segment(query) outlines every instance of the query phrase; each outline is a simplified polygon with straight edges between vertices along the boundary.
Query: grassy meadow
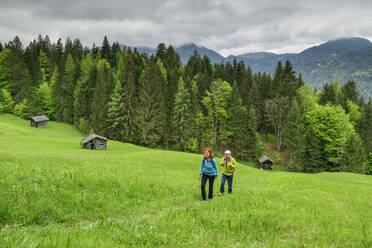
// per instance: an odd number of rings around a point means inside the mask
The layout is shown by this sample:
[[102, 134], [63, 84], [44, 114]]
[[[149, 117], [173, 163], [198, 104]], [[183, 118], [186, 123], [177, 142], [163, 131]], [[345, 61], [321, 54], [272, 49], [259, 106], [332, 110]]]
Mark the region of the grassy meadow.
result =
[[72, 126], [63, 123], [49, 122], [49, 127], [38, 129], [30, 127], [29, 122], [10, 115], [0, 115], [0, 247], [372, 247], [372, 176], [343, 173], [302, 174], [278, 170], [262, 171], [248, 165], [238, 164], [238, 170], [234, 179], [233, 194], [218, 198], [220, 178], [214, 185], [214, 200], [200, 202], [200, 181], [198, 177], [201, 155], [150, 149], [113, 141], [108, 141], [108, 151], [93, 151], [81, 149], [79, 141], [84, 136]]

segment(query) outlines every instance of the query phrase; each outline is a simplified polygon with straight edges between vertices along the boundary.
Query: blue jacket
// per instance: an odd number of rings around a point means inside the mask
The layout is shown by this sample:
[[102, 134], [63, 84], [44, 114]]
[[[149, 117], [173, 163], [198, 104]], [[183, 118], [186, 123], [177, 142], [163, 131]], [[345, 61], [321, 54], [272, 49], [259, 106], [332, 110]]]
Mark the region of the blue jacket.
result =
[[218, 176], [218, 167], [215, 159], [206, 159], [202, 158], [201, 163], [200, 171], [200, 175], [205, 174], [211, 176]]

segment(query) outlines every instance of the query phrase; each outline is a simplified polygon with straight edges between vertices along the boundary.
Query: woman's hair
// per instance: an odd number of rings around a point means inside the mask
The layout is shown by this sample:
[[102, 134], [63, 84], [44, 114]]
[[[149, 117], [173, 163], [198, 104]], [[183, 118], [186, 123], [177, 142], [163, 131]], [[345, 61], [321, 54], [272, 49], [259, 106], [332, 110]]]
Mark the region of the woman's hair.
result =
[[210, 155], [210, 158], [213, 159], [214, 157], [214, 156], [211, 149], [209, 148], [205, 148], [204, 151], [203, 159], [207, 158], [205, 156], [205, 152], [208, 151]]

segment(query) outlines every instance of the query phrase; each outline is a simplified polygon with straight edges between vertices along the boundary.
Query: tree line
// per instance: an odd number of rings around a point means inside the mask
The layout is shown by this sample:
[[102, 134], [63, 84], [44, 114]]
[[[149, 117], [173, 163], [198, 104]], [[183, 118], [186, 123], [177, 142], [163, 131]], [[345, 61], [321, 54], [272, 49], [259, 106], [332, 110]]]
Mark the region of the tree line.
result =
[[105, 36], [101, 47], [84, 47], [78, 38], [73, 41], [69, 38], [63, 43], [61, 39], [53, 44], [47, 36], [40, 36], [24, 48], [18, 36], [6, 44], [0, 44], [0, 112], [11, 113], [26, 118], [35, 115], [46, 114], [50, 119], [73, 124], [85, 134], [95, 132], [111, 139], [151, 147], [192, 152], [198, 152], [205, 146], [220, 151], [230, 148], [238, 159], [252, 160], [263, 154], [262, 138], [273, 133], [276, 137], [276, 150], [287, 151], [289, 155], [288, 163], [291, 169], [308, 172], [333, 171], [347, 171], [370, 174], [372, 158], [372, 101], [367, 102], [357, 93], [355, 82], [351, 81], [341, 86], [336, 83], [326, 84], [323, 91], [314, 90], [303, 82], [301, 75], [297, 75], [289, 61], [278, 62], [274, 76], [265, 72], [253, 74], [249, 66], [237, 61], [216, 64], [212, 64], [207, 56], [201, 56], [195, 52], [186, 65], [182, 65], [180, 58], [172, 46], [158, 45], [156, 53], [150, 56], [120, 45], [117, 41], [111, 45]]

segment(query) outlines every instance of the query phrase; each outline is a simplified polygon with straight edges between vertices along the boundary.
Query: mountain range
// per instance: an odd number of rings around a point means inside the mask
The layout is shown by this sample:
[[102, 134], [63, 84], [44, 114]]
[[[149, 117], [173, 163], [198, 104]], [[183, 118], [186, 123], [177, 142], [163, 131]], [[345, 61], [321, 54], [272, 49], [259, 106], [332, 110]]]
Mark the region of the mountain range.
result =
[[[367, 39], [356, 37], [345, 38], [329, 41], [320, 45], [311, 47], [299, 53], [279, 54], [265, 52], [247, 53], [236, 56], [232, 55], [225, 57], [217, 52], [205, 47], [197, 45], [193, 43], [188, 43], [175, 48], [180, 57], [183, 64], [186, 64], [189, 58], [196, 51], [202, 56], [207, 55], [212, 63], [231, 62], [235, 59], [238, 61], [242, 61], [251, 68], [253, 72], [265, 72], [274, 73], [277, 64], [280, 59], [283, 63], [289, 59], [298, 75], [300, 72], [305, 82], [320, 88], [326, 83], [330, 83], [337, 81], [342, 84], [351, 79], [356, 82], [360, 94], [367, 98], [372, 97], [372, 43]], [[152, 54], [156, 52], [156, 49], [145, 47], [137, 47], [137, 50], [142, 53]]]

